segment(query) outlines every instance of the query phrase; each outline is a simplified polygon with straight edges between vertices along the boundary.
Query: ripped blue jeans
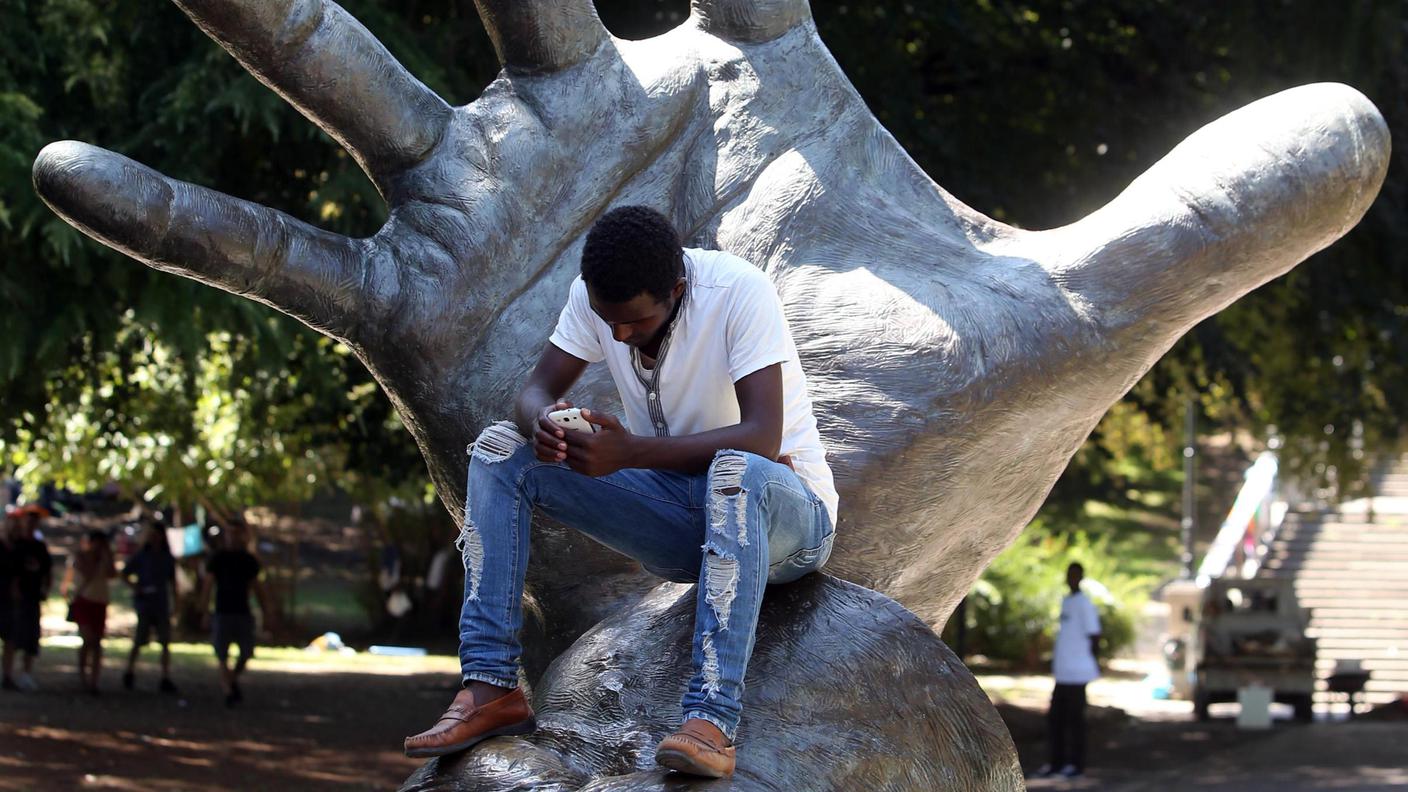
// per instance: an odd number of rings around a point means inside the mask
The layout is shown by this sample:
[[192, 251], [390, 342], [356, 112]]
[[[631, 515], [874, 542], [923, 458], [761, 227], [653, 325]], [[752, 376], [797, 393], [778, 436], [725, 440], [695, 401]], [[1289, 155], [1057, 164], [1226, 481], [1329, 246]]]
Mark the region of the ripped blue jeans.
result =
[[638, 561], [652, 574], [677, 582], [698, 582], [692, 676], [682, 702], [684, 718], [704, 718], [733, 739], [741, 712], [744, 682], [765, 585], [792, 581], [823, 566], [830, 554], [834, 531], [827, 508], [789, 467], [750, 453], [720, 450], [705, 475], [690, 475], [653, 469], [626, 469], [597, 478], [576, 473], [562, 464], [537, 461], [529, 444], [510, 423], [489, 426], [472, 447], [464, 522], [459, 542], [465, 566], [465, 595], [460, 622], [460, 656], [464, 683], [475, 680], [509, 688], [517, 686], [520, 654], [521, 600], [528, 557], [531, 516], [537, 510]]

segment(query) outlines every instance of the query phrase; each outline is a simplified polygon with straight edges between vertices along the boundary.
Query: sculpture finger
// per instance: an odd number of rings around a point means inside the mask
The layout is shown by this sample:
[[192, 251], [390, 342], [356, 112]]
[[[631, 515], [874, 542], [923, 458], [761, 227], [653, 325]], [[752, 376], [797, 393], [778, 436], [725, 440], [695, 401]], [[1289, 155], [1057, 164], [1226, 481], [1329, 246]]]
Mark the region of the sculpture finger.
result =
[[1076, 224], [1039, 235], [1068, 261], [1056, 272], [1057, 279], [1101, 310], [1111, 322], [1152, 321], [1179, 332], [1289, 269], [1346, 233], [1364, 215], [1385, 179], [1390, 153], [1389, 131], [1381, 115], [1368, 99], [1347, 85], [1319, 84], [1291, 89], [1253, 103], [1200, 129], [1134, 182], [1110, 204]]
[[336, 338], [348, 339], [361, 304], [366, 243], [318, 229], [272, 209], [170, 178], [118, 154], [72, 140], [46, 145], [33, 164], [35, 190], [53, 210], [84, 233], [159, 270], [173, 272], [273, 306]]
[[692, 0], [692, 15], [700, 28], [726, 40], [749, 43], [764, 42], [778, 37], [812, 18], [807, 0]]
[[569, 67], [586, 59], [608, 40], [609, 35], [601, 23], [591, 0], [475, 0], [481, 19], [502, 64], [511, 72], [546, 73]]
[[175, 0], [176, 4], [210, 37], [228, 51], [248, 70], [344, 146], [385, 194], [388, 179], [422, 160], [436, 144], [452, 113], [448, 105], [404, 68], [364, 27], [337, 4], [323, 0]]

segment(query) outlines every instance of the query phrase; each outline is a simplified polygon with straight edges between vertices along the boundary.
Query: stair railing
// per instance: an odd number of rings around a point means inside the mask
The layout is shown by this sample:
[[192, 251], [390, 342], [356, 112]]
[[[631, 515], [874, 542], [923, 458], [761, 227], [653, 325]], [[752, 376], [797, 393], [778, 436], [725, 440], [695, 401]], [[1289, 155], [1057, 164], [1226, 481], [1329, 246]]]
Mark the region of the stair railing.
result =
[[1212, 580], [1229, 574], [1242, 578], [1250, 578], [1256, 574], [1285, 517], [1287, 506], [1277, 498], [1278, 462], [1274, 452], [1264, 451], [1246, 471], [1243, 482], [1233, 506], [1201, 563], [1196, 578], [1199, 587], [1206, 587]]

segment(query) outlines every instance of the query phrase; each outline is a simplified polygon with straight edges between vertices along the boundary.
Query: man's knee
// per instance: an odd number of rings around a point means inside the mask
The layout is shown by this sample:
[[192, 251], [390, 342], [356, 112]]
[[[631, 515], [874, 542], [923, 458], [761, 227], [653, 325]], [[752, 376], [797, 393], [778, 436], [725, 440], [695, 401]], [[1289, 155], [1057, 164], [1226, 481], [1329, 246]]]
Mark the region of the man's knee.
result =
[[754, 477], [749, 474], [758, 472], [773, 463], [763, 457], [750, 452], [728, 449], [724, 449], [717, 452], [708, 470], [709, 492], [727, 496], [738, 494], [746, 489], [745, 481]]
[[[499, 421], [489, 425], [467, 449], [471, 458], [471, 474], [476, 460], [484, 471], [503, 471], [509, 478], [499, 477], [502, 482], [512, 477], [512, 471], [498, 466], [528, 448], [528, 440], [520, 434], [515, 424], [508, 421]], [[466, 494], [465, 512], [456, 546], [461, 551], [463, 565], [466, 575], [466, 598], [477, 601], [484, 563], [484, 547], [475, 518], [475, 489], [493, 485], [490, 478], [481, 478], [476, 484], [472, 474], [470, 487]]]
[[706, 550], [719, 550], [714, 544], [714, 534], [736, 541], [739, 547], [746, 547], [755, 542], [749, 535], [748, 509], [750, 484], [756, 477], [750, 474], [760, 469], [768, 461], [762, 457], [748, 452], [726, 449], [718, 452], [708, 470], [708, 510], [711, 539], [705, 545]]
[[507, 421], [498, 421], [486, 427], [468, 449], [471, 458], [487, 464], [496, 464], [507, 460], [516, 452], [528, 445], [528, 440], [521, 435], [514, 423]]

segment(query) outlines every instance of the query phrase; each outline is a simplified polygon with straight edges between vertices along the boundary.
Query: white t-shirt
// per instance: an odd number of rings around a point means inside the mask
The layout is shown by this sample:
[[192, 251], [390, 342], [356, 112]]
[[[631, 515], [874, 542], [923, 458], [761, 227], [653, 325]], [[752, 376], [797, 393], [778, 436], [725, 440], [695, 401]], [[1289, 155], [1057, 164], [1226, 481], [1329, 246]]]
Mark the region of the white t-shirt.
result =
[[1067, 595], [1062, 601], [1059, 626], [1053, 654], [1053, 675], [1057, 684], [1087, 684], [1099, 677], [1098, 664], [1091, 650], [1091, 636], [1102, 634], [1097, 608], [1085, 593], [1080, 592]]
[[590, 308], [585, 283], [576, 277], [550, 341], [561, 350], [590, 363], [606, 362], [625, 408], [625, 425], [634, 433], [661, 436], [685, 436], [733, 425], [741, 420], [734, 385], [736, 380], [780, 362], [783, 384], [784, 417], [781, 454], [790, 456], [797, 474], [826, 505], [835, 525], [838, 499], [807, 391], [806, 380], [776, 291], [766, 274], [742, 258], [724, 252], [685, 248], [686, 292], [672, 327], [664, 341], [654, 370], [643, 370], [629, 346], [614, 340], [610, 327]]

